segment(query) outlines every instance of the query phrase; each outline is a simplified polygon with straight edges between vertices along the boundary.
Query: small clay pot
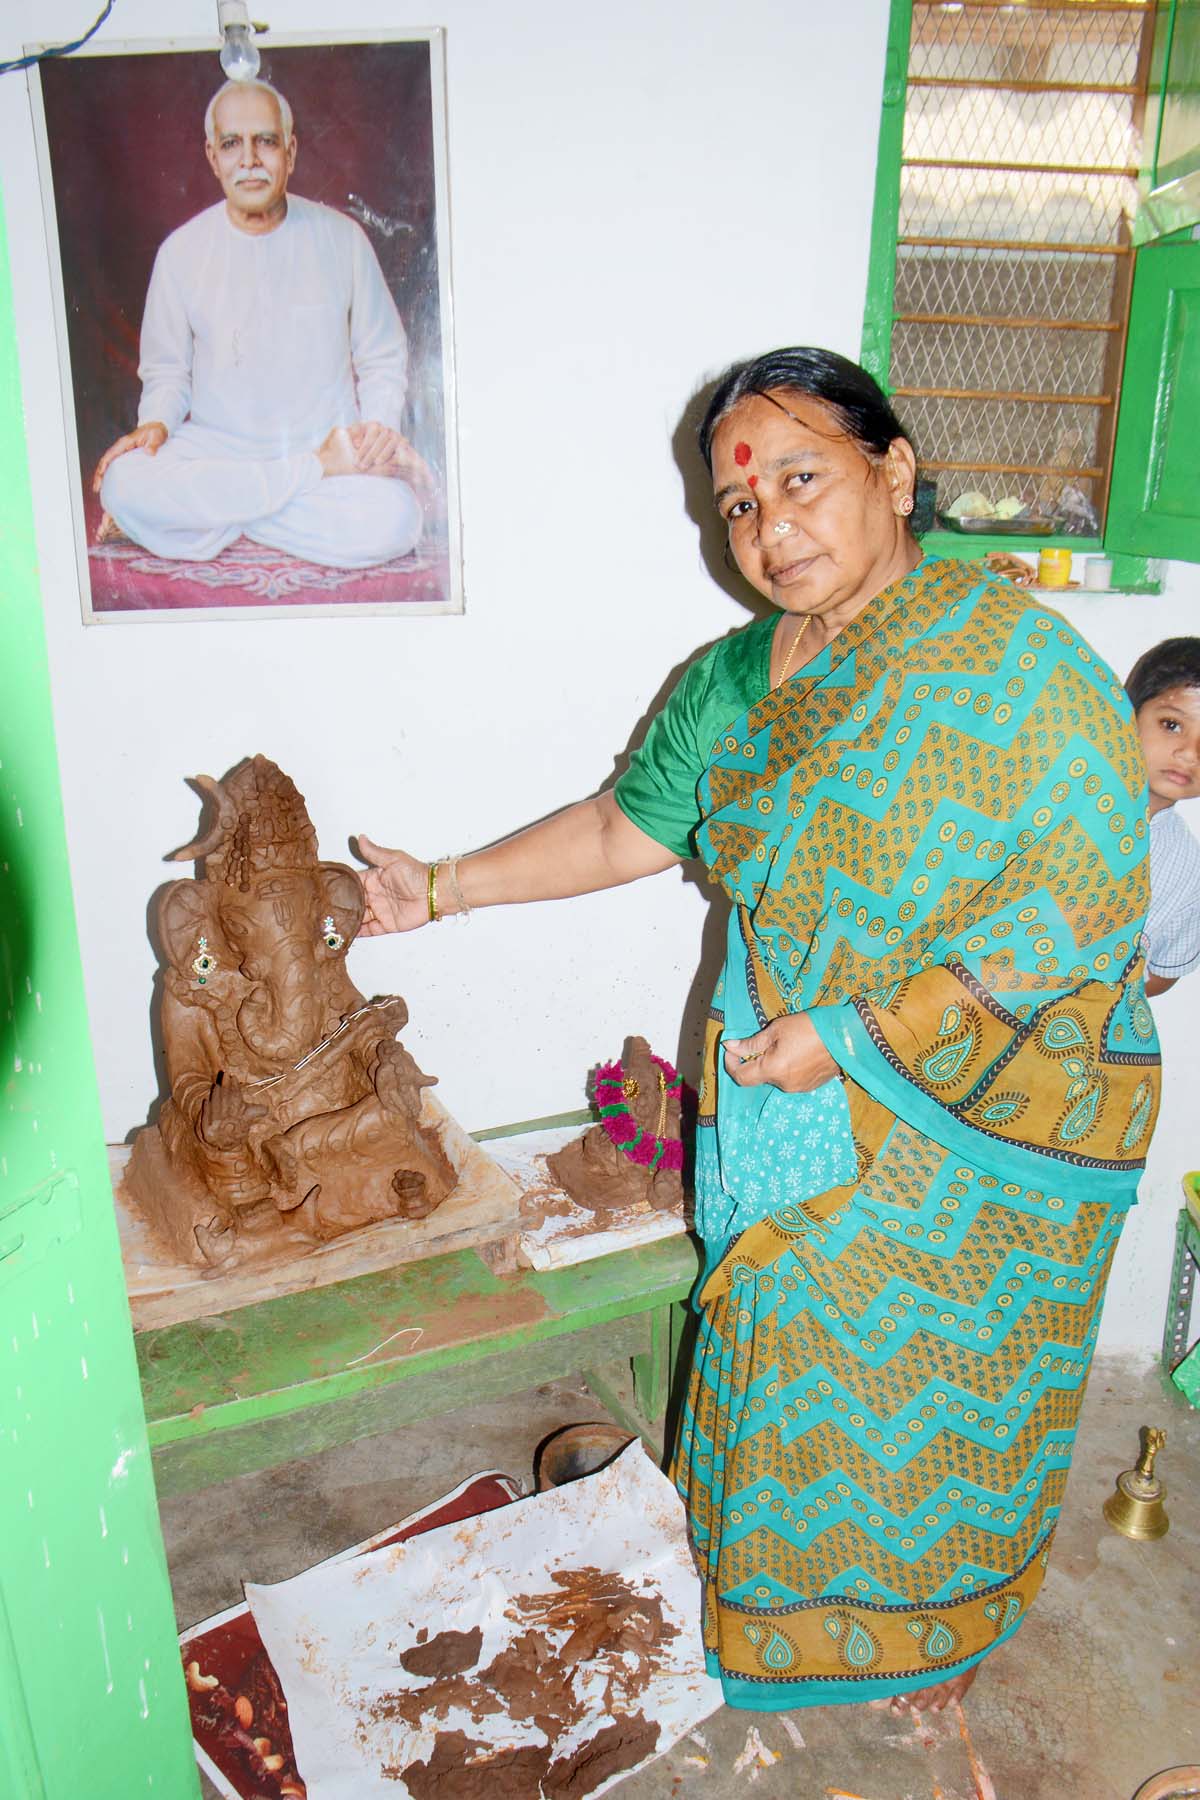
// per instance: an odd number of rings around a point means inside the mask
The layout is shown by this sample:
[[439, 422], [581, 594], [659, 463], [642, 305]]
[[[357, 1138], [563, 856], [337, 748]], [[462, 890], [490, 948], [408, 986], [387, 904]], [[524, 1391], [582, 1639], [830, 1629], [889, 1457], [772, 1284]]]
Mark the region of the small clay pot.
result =
[[551, 1434], [537, 1449], [534, 1470], [537, 1491], [544, 1492], [595, 1473], [613, 1461], [635, 1438], [622, 1428], [607, 1422], [592, 1422], [568, 1425]]
[[1186, 1800], [1193, 1796], [1200, 1796], [1200, 1765], [1185, 1765], [1166, 1770], [1154, 1776], [1138, 1789], [1132, 1800]]

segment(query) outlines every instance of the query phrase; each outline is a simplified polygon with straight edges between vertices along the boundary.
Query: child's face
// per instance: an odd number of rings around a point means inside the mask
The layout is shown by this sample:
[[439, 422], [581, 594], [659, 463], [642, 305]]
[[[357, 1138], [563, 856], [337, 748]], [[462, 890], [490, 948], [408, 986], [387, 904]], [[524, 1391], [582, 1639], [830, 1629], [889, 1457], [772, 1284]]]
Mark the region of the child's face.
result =
[[1136, 717], [1148, 771], [1151, 816], [1179, 800], [1200, 795], [1200, 688], [1178, 687], [1166, 690], [1142, 705]]

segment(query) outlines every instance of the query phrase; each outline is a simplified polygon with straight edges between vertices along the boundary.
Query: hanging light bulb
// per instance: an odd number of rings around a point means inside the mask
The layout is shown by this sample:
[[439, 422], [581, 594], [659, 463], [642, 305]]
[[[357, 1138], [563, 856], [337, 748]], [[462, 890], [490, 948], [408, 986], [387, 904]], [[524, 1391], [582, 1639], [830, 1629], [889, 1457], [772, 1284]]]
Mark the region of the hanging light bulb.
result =
[[257, 76], [260, 66], [260, 56], [255, 43], [246, 0], [218, 0], [217, 8], [219, 25], [223, 40], [219, 58], [221, 66], [227, 78], [234, 81], [250, 80]]

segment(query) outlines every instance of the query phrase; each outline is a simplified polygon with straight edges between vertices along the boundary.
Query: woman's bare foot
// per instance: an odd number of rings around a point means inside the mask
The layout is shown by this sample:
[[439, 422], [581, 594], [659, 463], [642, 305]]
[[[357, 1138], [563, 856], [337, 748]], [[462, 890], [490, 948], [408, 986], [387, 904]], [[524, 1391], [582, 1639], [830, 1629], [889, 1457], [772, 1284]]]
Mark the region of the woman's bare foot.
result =
[[910, 1709], [940, 1711], [952, 1703], [961, 1701], [972, 1684], [978, 1672], [979, 1664], [975, 1664], [964, 1672], [949, 1680], [908, 1693], [896, 1695], [891, 1698], [890, 1707], [893, 1713], [903, 1714]]

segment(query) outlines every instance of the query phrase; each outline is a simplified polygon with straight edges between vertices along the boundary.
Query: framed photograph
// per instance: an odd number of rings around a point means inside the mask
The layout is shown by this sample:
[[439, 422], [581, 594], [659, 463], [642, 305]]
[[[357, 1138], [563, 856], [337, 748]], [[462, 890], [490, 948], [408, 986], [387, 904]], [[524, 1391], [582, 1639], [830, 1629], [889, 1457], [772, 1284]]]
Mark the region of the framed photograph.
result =
[[462, 597], [450, 300], [443, 33], [431, 28], [370, 35], [258, 39], [262, 65], [255, 81], [226, 83], [214, 44], [130, 43], [36, 65], [30, 76], [57, 321], [82, 611], [85, 623], [329, 614], [461, 612]]

